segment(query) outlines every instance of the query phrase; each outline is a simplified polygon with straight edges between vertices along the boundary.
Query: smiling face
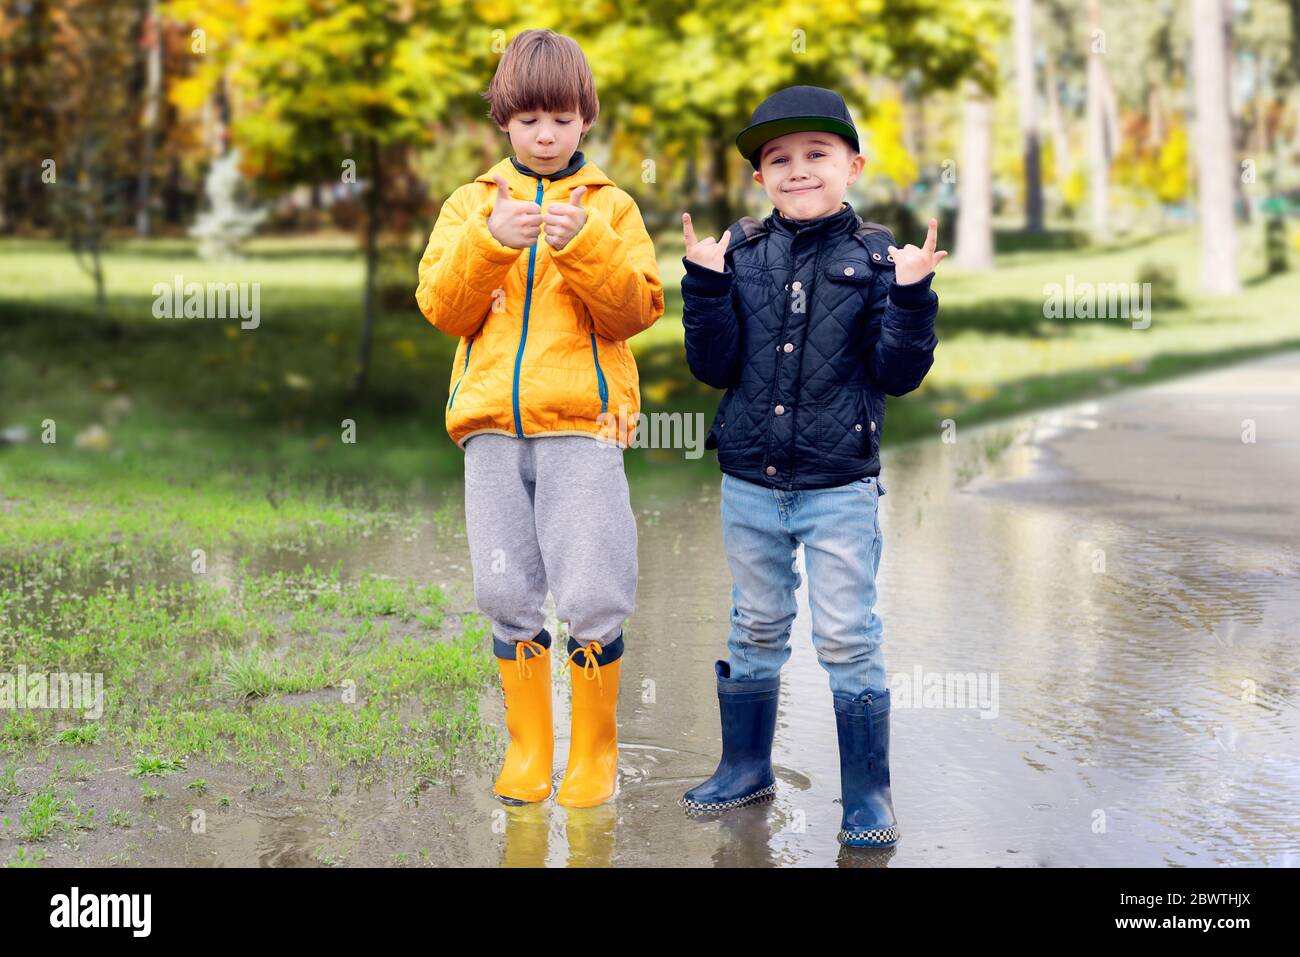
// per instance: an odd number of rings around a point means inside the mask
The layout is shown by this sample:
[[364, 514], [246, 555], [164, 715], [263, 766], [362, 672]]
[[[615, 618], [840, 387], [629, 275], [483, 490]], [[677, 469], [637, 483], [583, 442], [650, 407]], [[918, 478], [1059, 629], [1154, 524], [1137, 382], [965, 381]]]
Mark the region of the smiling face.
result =
[[788, 219], [809, 220], [832, 213], [839, 209], [848, 186], [857, 180], [865, 164], [865, 158], [854, 150], [845, 139], [833, 133], [810, 131], [787, 134], [765, 143], [761, 148], [759, 169], [755, 171], [754, 178], [766, 191], [774, 207]]
[[510, 119], [508, 125], [500, 128], [507, 133], [520, 162], [543, 175], [559, 171], [567, 165], [577, 148], [581, 136], [590, 129], [593, 121], [585, 121], [577, 111], [548, 112], [542, 109], [514, 114]]

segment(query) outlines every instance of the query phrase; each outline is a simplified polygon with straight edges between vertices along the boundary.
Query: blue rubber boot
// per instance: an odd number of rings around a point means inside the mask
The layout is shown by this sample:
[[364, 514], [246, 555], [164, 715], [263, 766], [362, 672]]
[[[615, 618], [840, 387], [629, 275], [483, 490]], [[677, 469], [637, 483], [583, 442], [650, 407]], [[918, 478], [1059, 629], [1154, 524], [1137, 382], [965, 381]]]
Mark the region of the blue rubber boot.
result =
[[838, 838], [841, 844], [853, 847], [885, 848], [894, 846], [898, 840], [898, 830], [892, 803], [888, 760], [890, 698], [889, 688], [874, 696], [869, 690], [852, 698], [838, 694], [833, 697], [840, 755], [843, 816]]
[[775, 729], [781, 677], [758, 680], [731, 679], [729, 663], [720, 659], [715, 664], [721, 721], [723, 752], [718, 768], [708, 780], [688, 791], [679, 801], [679, 805], [691, 811], [723, 811], [769, 800], [775, 795], [775, 778], [771, 764], [771, 752]]

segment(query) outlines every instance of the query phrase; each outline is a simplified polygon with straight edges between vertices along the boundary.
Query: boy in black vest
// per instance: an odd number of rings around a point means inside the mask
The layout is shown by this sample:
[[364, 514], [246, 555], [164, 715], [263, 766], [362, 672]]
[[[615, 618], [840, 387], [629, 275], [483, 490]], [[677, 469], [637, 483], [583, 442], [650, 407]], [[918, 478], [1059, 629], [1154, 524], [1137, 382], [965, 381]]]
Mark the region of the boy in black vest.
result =
[[776, 209], [762, 221], [743, 218], [718, 240], [695, 238], [689, 214], [683, 214], [686, 275], [682, 282], [686, 354], [695, 377], [725, 392], [705, 446], [719, 451], [724, 542], [733, 579], [729, 660], [715, 663], [723, 739], [723, 757], [712, 778], [687, 792], [680, 803], [692, 811], [718, 811], [770, 799], [776, 788], [770, 760], [780, 679], [796, 609], [795, 551], [804, 544], [814, 645], [829, 678], [837, 720], [843, 811], [839, 840], [849, 846], [892, 847], [899, 839], [889, 786], [888, 749], [890, 699], [881, 650], [882, 624], [874, 609], [881, 542], [879, 519], [879, 448], [887, 395], [902, 396], [918, 387], [934, 361], [937, 296], [930, 288], [935, 266], [948, 254], [935, 250], [937, 223], [932, 218], [924, 245], [896, 248], [887, 228], [862, 222], [842, 197], [865, 166], [852, 117], [838, 93], [799, 85], [779, 91], [762, 103], [736, 141]]

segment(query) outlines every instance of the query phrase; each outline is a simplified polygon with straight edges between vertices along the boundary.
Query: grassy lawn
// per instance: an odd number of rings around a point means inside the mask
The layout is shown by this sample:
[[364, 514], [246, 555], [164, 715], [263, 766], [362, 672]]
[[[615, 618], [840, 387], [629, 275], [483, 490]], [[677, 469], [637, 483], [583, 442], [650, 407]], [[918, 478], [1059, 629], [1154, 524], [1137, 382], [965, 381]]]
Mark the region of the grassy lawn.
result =
[[[886, 434], [894, 441], [937, 434], [943, 418], [968, 425], [1060, 403], [1285, 348], [1300, 347], [1300, 327], [1294, 322], [1294, 304], [1300, 294], [1300, 270], [1266, 278], [1261, 233], [1243, 230], [1240, 259], [1243, 291], [1235, 297], [1211, 298], [1199, 294], [1200, 257], [1196, 232], [1185, 230], [1165, 235], [1124, 240], [1105, 247], [1070, 248], [1056, 236], [1044, 237], [1045, 251], [1023, 250], [999, 253], [994, 273], [964, 273], [945, 261], [932, 285], [941, 298], [935, 364], [920, 389], [902, 399], [890, 398]], [[1161, 297], [1157, 288], [1149, 328], [1135, 329], [1130, 319], [1044, 318], [1045, 286], [1065, 283], [1070, 275], [1076, 290], [1087, 284], [1133, 283], [1148, 264], [1171, 272], [1176, 285], [1173, 297]], [[637, 341], [642, 354], [666, 358], [642, 384], [649, 401], [667, 401], [699, 392], [671, 363], [682, 365], [680, 303]], [[680, 253], [660, 246], [664, 283], [681, 281]], [[1015, 249], [1026, 243], [1008, 234], [998, 244]]]
[[[411, 765], [413, 788], [427, 782], [436, 770], [449, 767], [460, 745], [477, 742], [487, 731], [476, 723], [476, 709], [448, 691], [483, 688], [494, 673], [489, 659], [476, 653], [488, 631], [478, 616], [449, 619], [440, 587], [367, 576], [356, 582], [340, 582], [337, 569], [317, 572], [309, 566], [299, 574], [247, 575], [233, 590], [196, 581], [177, 585], [109, 586], [90, 596], [67, 595], [35, 579], [0, 593], [8, 614], [6, 659], [20, 650], [29, 677], [76, 661], [79, 672], [103, 674], [103, 704], [86, 712], [92, 724], [50, 709], [6, 709], [0, 723], [0, 749], [58, 750], [61, 745], [108, 744], [115, 752], [173, 761], [196, 755], [213, 762], [233, 761], [256, 772], [273, 772], [322, 759], [337, 771], [346, 763], [394, 761]], [[406, 705], [406, 723], [384, 706]]]
[[[242, 575], [234, 587], [211, 586], [199, 579], [179, 585], [111, 584], [90, 595], [67, 594], [47, 578], [32, 576], [0, 591], [0, 659], [9, 675], [23, 675], [26, 705], [0, 710], [0, 863], [34, 867], [59, 846], [99, 863], [148, 863], [129, 856], [103, 857], [133, 827], [166, 829], [154, 808], [166, 795], [220, 810], [290, 786], [325, 799], [385, 782], [411, 803], [459, 770], [475, 767], [501, 745], [500, 735], [478, 713], [478, 695], [494, 681], [496, 667], [484, 649], [490, 627], [476, 615], [451, 615], [439, 586], [365, 576], [354, 583], [309, 567], [296, 574]], [[31, 682], [71, 667], [97, 690], [72, 709], [44, 707]]]
[[[346, 237], [257, 240], [240, 263], [205, 264], [181, 241], [129, 242], [107, 257], [108, 321], [95, 321], [89, 281], [59, 242], [0, 240], [0, 322], [6, 331], [0, 362], [0, 428], [25, 426], [30, 440], [0, 451], [0, 560], [28, 562], [49, 548], [91, 564], [109, 547], [128, 562], [144, 562], [149, 544], [186, 553], [198, 543], [261, 545], [288, 538], [314, 540], [397, 519], [410, 491], [431, 491], [459, 476], [461, 454], [444, 434], [443, 418], [454, 340], [430, 328], [411, 301], [416, 269], [386, 274], [393, 297], [378, 318], [370, 388], [361, 400], [346, 395], [356, 348], [361, 263]], [[946, 263], [938, 278], [940, 343], [934, 367], [920, 389], [903, 399], [891, 399], [886, 431], [890, 442], [936, 434], [943, 419], [971, 424], [1300, 343], [1290, 307], [1300, 296], [1300, 271], [1266, 279], [1248, 265], [1263, 262], [1257, 234], [1243, 232], [1243, 293], [1211, 300], [1196, 294], [1199, 262], [1195, 233], [1185, 232], [1076, 250], [1050, 236], [1045, 250], [1003, 253], [993, 274], [964, 274]], [[680, 240], [672, 235], [660, 244], [668, 312], [651, 330], [632, 341], [642, 376], [644, 411], [699, 411], [710, 417], [720, 395], [690, 378], [681, 345]], [[1131, 282], [1148, 263], [1174, 271], [1180, 302], [1156, 301], [1149, 328], [1135, 330], [1128, 319], [1044, 319], [1044, 285]], [[181, 274], [186, 282], [259, 282], [261, 326], [243, 331], [233, 319], [157, 319], [152, 315], [153, 285]], [[712, 473], [712, 455], [686, 465], [681, 455], [647, 450], [629, 458], [630, 471], [663, 468]], [[73, 439], [98, 423], [103, 452], [79, 450]], [[47, 419], [56, 426], [56, 444], [39, 441]], [[343, 420], [355, 422], [355, 442], [343, 442]]]

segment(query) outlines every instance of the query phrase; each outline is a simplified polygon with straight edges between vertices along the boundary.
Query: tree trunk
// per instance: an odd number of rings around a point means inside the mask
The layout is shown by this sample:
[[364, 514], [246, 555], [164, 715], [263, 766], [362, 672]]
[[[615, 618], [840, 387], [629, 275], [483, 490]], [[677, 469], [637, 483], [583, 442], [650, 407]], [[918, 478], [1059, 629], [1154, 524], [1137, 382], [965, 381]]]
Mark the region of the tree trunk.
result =
[[371, 181], [367, 193], [367, 219], [365, 233], [365, 278], [363, 300], [363, 318], [358, 353], [356, 373], [350, 391], [353, 396], [359, 395], [365, 388], [371, 361], [373, 330], [375, 310], [375, 286], [377, 269], [379, 220], [381, 206], [380, 195], [382, 179], [379, 167], [380, 150], [377, 141], [370, 137], [367, 144]]
[[1047, 89], [1048, 123], [1052, 139], [1054, 166], [1058, 189], [1064, 189], [1066, 183], [1073, 174], [1073, 167], [1068, 134], [1062, 108], [1053, 59], [1050, 55], [1045, 61], [1045, 77]]
[[1148, 105], [1148, 146], [1153, 149], [1159, 149], [1163, 144], [1165, 136], [1164, 124], [1164, 101], [1163, 92], [1160, 86], [1153, 82], [1149, 90], [1147, 99]]
[[[910, 156], [918, 158], [925, 156], [923, 100], [913, 82], [904, 82], [901, 87], [901, 100], [903, 108], [903, 140], [904, 148]], [[918, 182], [912, 182], [903, 190], [903, 202], [910, 206], [918, 202]]]
[[182, 218], [182, 195], [181, 172], [179, 158], [174, 154], [169, 156], [167, 163], [167, 175], [162, 193], [163, 213], [164, 221], [170, 225], [179, 224]]
[[102, 243], [101, 236], [97, 230], [92, 242], [92, 250], [93, 274], [95, 289], [96, 320], [101, 325], [105, 322], [107, 307], [102, 255]]
[[[1225, 9], [1223, 36], [1225, 97], [1228, 106], [1231, 135], [1229, 141], [1235, 167], [1233, 176], [1234, 194], [1234, 214], [1238, 213], [1242, 222], [1248, 224], [1251, 220], [1251, 203], [1240, 165], [1235, 158], [1245, 153], [1249, 148], [1247, 140], [1248, 132], [1244, 127], [1240, 113], [1235, 110], [1234, 96], [1231, 7]], [[1259, 69], [1259, 54], [1252, 58], [1256, 72], [1254, 78], [1255, 85], [1260, 82]], [[1255, 152], [1256, 163], [1261, 154]]]
[[1102, 30], [1100, 0], [1089, 0], [1089, 52], [1087, 66], [1087, 98], [1088, 166], [1090, 185], [1091, 229], [1094, 240], [1101, 242], [1109, 239], [1111, 234], [1109, 210], [1109, 166], [1113, 153], [1113, 143], [1110, 138], [1110, 124], [1108, 120], [1108, 84], [1104, 62], [1105, 48]]
[[1038, 126], [1038, 104], [1033, 35], [1033, 0], [1016, 0], [1015, 7], [1016, 80], [1019, 105], [1019, 119], [1023, 148], [1025, 207], [1025, 231], [1039, 234], [1043, 228], [1043, 209], [1040, 136]]
[[712, 157], [713, 215], [718, 236], [735, 221], [729, 187], [729, 166], [730, 150], [734, 149], [733, 140], [724, 135], [712, 137]]
[[[93, 137], [87, 136], [83, 141], [79, 154], [79, 179], [75, 187], [75, 209], [73, 214], [82, 220], [79, 234], [75, 232], [72, 238], [78, 261], [92, 278], [95, 290], [95, 312], [97, 324], [102, 325], [106, 318], [106, 293], [102, 255], [105, 224], [103, 207], [104, 189], [99, 179], [99, 165], [102, 160], [96, 147], [88, 147], [85, 141]], [[89, 266], [82, 262], [82, 254], [88, 254]]]
[[1194, 83], [1198, 196], [1202, 261], [1202, 286], [1205, 291], [1218, 294], [1236, 293], [1240, 287], [1236, 265], [1237, 248], [1233, 210], [1235, 172], [1231, 152], [1231, 124], [1227, 94], [1227, 67], [1224, 39], [1227, 23], [1227, 10], [1225, 0], [1192, 0], [1193, 38], [1193, 79]]
[[[8, 207], [7, 170], [3, 148], [0, 148], [0, 235], [10, 232], [10, 225], [11, 221], [8, 215]], [[4, 117], [0, 114], [0, 125], [3, 125]], [[0, 89], [0, 94], [4, 93]]]
[[992, 204], [992, 150], [993, 104], [986, 94], [972, 83], [968, 83], [965, 102], [961, 165], [958, 174], [959, 205], [954, 258], [963, 269], [990, 269], [993, 263]]
[[144, 0], [145, 10], [142, 25], [147, 50], [145, 64], [145, 86], [143, 97], [141, 144], [141, 162], [137, 184], [136, 209], [136, 234], [141, 237], [148, 237], [151, 233], [152, 170], [159, 118], [162, 83], [162, 24], [157, 12], [157, 0]]

